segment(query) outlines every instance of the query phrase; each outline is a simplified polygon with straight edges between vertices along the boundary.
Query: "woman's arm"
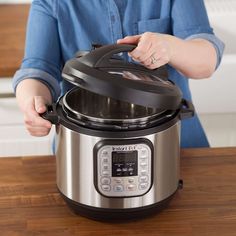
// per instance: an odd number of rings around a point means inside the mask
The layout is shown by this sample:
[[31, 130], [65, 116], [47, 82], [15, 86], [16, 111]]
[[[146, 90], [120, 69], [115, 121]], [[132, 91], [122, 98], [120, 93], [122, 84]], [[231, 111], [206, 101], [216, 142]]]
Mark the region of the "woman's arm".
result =
[[212, 43], [204, 39], [200, 39], [184, 40], [171, 35], [154, 33], [150, 32], [147, 32], [141, 35], [129, 36], [119, 40], [117, 43], [137, 44], [136, 49], [131, 52], [130, 55], [135, 61], [139, 62], [148, 68], [155, 69], [159, 67], [168, 63], [185, 76], [191, 78], [199, 79], [204, 78], [210, 77], [215, 70], [217, 62], [217, 54], [215, 49]]
[[44, 136], [50, 131], [51, 123], [40, 117], [40, 114], [46, 111], [46, 104], [50, 104], [52, 101], [56, 101], [58, 96], [60, 95], [60, 86], [59, 86], [61, 70], [61, 58], [60, 43], [58, 31], [57, 13], [55, 12], [57, 8], [55, 7], [56, 1], [40, 0], [33, 0], [31, 7], [27, 27], [27, 34], [26, 39], [24, 60], [23, 61], [20, 69], [14, 74], [13, 85], [19, 106], [24, 114], [25, 125], [30, 134], [36, 136]]

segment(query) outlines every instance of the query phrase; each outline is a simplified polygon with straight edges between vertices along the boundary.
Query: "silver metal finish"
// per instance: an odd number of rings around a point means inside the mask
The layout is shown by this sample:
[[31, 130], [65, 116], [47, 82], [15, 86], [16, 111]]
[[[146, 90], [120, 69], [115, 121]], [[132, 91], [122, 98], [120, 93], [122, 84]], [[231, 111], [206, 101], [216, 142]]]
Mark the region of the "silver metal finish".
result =
[[179, 128], [179, 120], [175, 125], [163, 131], [143, 137], [151, 141], [154, 147], [153, 174], [153, 184], [150, 190], [142, 196], [125, 198], [111, 198], [102, 196], [96, 189], [94, 185], [94, 170], [93, 149], [96, 143], [106, 138], [97, 137], [81, 134], [73, 131], [61, 125], [57, 127], [56, 153], [57, 159], [57, 184], [60, 191], [70, 199], [82, 204], [94, 207], [121, 209], [147, 206], [161, 201], [172, 195], [178, 189], [179, 175], [179, 151], [180, 147]]

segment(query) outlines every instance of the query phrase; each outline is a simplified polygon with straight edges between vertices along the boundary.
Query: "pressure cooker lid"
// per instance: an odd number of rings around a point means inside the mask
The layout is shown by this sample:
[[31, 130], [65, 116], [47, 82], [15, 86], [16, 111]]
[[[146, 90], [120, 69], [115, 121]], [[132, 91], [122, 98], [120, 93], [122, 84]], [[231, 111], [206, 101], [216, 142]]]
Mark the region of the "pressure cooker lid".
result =
[[163, 67], [156, 70], [150, 70], [140, 65], [126, 61], [117, 55], [121, 53], [132, 51], [135, 47], [134, 45], [120, 45], [116, 44], [101, 47], [89, 53], [85, 54], [78, 58], [73, 58], [66, 63], [63, 70], [62, 75], [65, 79], [78, 86], [91, 92], [119, 100], [147, 107], [153, 107], [153, 108], [174, 110], [178, 109], [181, 102], [182, 96], [180, 89], [167, 79], [167, 74], [165, 68]]

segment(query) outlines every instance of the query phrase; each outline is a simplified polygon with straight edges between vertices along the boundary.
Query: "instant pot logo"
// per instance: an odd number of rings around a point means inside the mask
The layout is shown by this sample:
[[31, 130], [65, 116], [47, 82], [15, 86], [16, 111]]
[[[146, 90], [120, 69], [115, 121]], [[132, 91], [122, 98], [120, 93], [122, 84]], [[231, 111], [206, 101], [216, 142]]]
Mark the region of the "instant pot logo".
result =
[[136, 150], [136, 146], [134, 145], [131, 145], [127, 146], [114, 146], [112, 147], [112, 151], [131, 151]]

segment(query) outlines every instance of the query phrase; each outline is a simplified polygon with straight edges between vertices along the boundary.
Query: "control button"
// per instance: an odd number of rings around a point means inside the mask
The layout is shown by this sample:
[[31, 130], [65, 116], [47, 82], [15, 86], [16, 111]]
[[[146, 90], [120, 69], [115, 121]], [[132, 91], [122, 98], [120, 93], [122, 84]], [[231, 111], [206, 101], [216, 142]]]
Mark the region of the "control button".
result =
[[147, 148], [142, 148], [141, 151], [140, 155], [141, 153], [141, 157], [147, 157], [148, 156], [148, 152]]
[[[139, 168], [140, 166], [140, 171], [143, 173], [146, 173], [147, 175], [148, 169], [148, 165], [145, 165], [141, 166], [140, 164]], [[142, 172], [142, 171], [143, 171], [144, 172]]]
[[109, 171], [102, 171], [102, 175], [105, 176], [109, 176]]
[[131, 184], [127, 186], [127, 190], [130, 191], [135, 191], [136, 189], [136, 185]]
[[107, 149], [102, 150], [102, 154], [101, 152], [102, 157], [108, 157], [109, 155], [109, 153]]
[[141, 183], [140, 185], [139, 183], [139, 188], [140, 190], [144, 190], [148, 187], [148, 183]]
[[109, 185], [103, 185], [101, 186], [103, 191], [107, 192], [111, 191], [111, 186]]
[[134, 169], [130, 167], [128, 170], [129, 172], [133, 172], [134, 170]]
[[104, 164], [108, 164], [109, 161], [107, 157], [103, 157], [105, 158], [102, 158], [102, 163]]
[[109, 165], [107, 164], [103, 164], [102, 166], [103, 170], [107, 170], [105, 171], [109, 170]]
[[128, 168], [122, 168], [123, 173], [124, 172], [127, 172]]
[[101, 184], [104, 185], [109, 185], [111, 183], [111, 179], [106, 177], [102, 177], [104, 178], [101, 178]]
[[113, 180], [115, 181], [114, 182], [118, 184], [122, 183], [122, 179], [118, 178], [117, 178]]
[[147, 156], [140, 156], [140, 160], [142, 160], [146, 161], [147, 160]]
[[141, 176], [139, 178], [139, 182], [143, 183], [148, 182], [148, 176], [146, 175]]
[[123, 185], [115, 185], [114, 187], [114, 191], [117, 192], [123, 192], [124, 188]]
[[140, 171], [141, 175], [147, 175], [147, 170], [143, 169], [145, 170], [142, 170]]
[[129, 178], [128, 180], [128, 184], [129, 183], [131, 184], [135, 182], [135, 179], [133, 178]]
[[117, 172], [121, 172], [123, 170], [121, 168], [117, 168], [116, 171]]
[[140, 163], [140, 166], [143, 167], [147, 166], [147, 162], [144, 162], [144, 161]]

